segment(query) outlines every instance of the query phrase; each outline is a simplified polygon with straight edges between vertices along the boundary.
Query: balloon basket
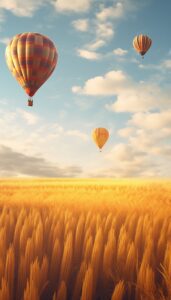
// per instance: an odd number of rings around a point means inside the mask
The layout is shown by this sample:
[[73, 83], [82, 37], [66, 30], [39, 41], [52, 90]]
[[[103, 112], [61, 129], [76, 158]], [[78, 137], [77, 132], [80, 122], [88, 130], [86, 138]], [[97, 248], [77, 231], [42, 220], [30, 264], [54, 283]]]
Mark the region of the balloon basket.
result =
[[33, 100], [32, 99], [28, 99], [28, 106], [33, 106]]

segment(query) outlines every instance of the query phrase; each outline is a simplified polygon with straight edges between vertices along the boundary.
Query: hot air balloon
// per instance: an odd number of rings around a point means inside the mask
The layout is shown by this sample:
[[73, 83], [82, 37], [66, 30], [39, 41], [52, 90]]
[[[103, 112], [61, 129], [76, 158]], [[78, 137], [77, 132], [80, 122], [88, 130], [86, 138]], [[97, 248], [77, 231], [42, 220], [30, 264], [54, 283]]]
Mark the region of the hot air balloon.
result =
[[13, 75], [28, 95], [29, 97], [28, 102], [28, 106], [32, 106], [33, 102], [32, 97], [36, 92], [45, 82], [50, 76], [54, 70], [56, 66], [58, 58], [57, 51], [52, 41], [47, 37], [41, 34], [37, 33], [24, 33], [18, 34], [13, 37], [6, 49], [5, 55], [7, 64], [9, 69]]
[[107, 129], [103, 128], [97, 128], [95, 129], [94, 129], [92, 133], [92, 137], [97, 146], [99, 147], [101, 153], [101, 150], [104, 145], [107, 141], [109, 137], [109, 133]]
[[140, 53], [140, 54], [143, 58], [145, 54], [149, 49], [151, 47], [152, 41], [147, 35], [143, 35], [141, 34], [137, 36], [136, 35], [134, 39], [133, 40], [133, 46], [135, 50], [139, 53]]

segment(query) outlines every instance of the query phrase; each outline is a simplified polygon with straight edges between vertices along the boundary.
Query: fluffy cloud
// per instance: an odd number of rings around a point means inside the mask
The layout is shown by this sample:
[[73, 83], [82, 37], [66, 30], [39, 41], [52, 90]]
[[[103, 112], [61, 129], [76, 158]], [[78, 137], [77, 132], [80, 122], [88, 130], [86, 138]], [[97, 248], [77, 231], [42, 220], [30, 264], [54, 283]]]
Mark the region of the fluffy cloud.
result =
[[30, 0], [26, 2], [25, 2], [22, 0], [1, 0], [0, 3], [0, 10], [8, 10], [12, 12], [15, 15], [22, 17], [31, 17], [38, 8], [43, 5], [50, 1], [46, 0]]
[[130, 135], [134, 132], [134, 128], [130, 127], [125, 127], [127, 128], [123, 128], [119, 130], [118, 131], [118, 135], [124, 138], [126, 138], [130, 137]]
[[127, 74], [120, 70], [114, 70], [109, 72], [102, 76], [98, 76], [87, 80], [83, 87], [77, 86], [73, 87], [72, 90], [74, 93], [78, 93], [87, 95], [92, 96], [116, 96], [116, 101], [112, 104], [107, 104], [106, 107], [109, 110], [116, 112], [134, 112], [147, 111], [151, 109], [158, 108], [165, 108], [169, 106], [170, 102], [170, 90], [166, 88], [164, 92], [156, 83], [150, 82], [137, 82], [127, 75]]
[[144, 0], [142, 4], [139, 0], [121, 0], [117, 1], [112, 1], [114, 2], [113, 5], [100, 5], [100, 10], [96, 15], [97, 20], [101, 21], [99, 22], [104, 22], [111, 19], [116, 21], [117, 20], [123, 19], [123, 18], [136, 11], [143, 5], [149, 4], [148, 3], [148, 1]]
[[84, 45], [82, 49], [77, 49], [77, 52], [78, 56], [82, 57], [89, 60], [98, 60], [102, 58], [104, 56], [101, 54], [94, 51], [106, 45], [106, 41], [111, 38], [114, 34], [114, 30], [112, 24], [109, 22], [105, 22], [107, 23], [97, 23], [95, 27], [96, 36], [95, 41], [93, 41], [85, 45]]
[[120, 2], [115, 3], [113, 6], [106, 7], [102, 6], [100, 12], [99, 11], [96, 15], [97, 19], [103, 22], [110, 18], [115, 19], [121, 18], [124, 14], [125, 11], [124, 4]]
[[90, 51], [85, 49], [78, 49], [77, 52], [79, 56], [88, 60], [99, 60], [101, 57], [102, 56], [98, 53], [94, 51]]
[[91, 5], [92, 0], [72, 0], [74, 1], [66, 0], [55, 0], [55, 1], [54, 5], [57, 10], [61, 12], [74, 12], [76, 13], [88, 11]]
[[[5, 106], [0, 108], [0, 138], [3, 149], [3, 154], [0, 152], [0, 164], [2, 159], [4, 161], [1, 167], [3, 166], [3, 176], [5, 176], [5, 167], [9, 176], [17, 176], [17, 174], [22, 174], [28, 176], [82, 176], [81, 172], [76, 175], [77, 169], [73, 169], [78, 166], [86, 167], [86, 159], [82, 163], [82, 157], [87, 150], [90, 138], [86, 131], [82, 130], [76, 126], [75, 128], [66, 125], [65, 127], [60, 124], [53, 121], [48, 121], [41, 116], [37, 116], [36, 114], [26, 110], [18, 109], [9, 111], [9, 106]], [[5, 159], [5, 150], [14, 161], [11, 160], [11, 165], [13, 165], [13, 170], [9, 170], [9, 159]], [[19, 157], [21, 157], [20, 164], [24, 164], [23, 169], [14, 162], [15, 160], [19, 161]], [[32, 166], [30, 173], [28, 172], [29, 164]], [[34, 168], [39, 169], [37, 174]], [[27, 159], [27, 164], [23, 162]], [[36, 160], [40, 157], [40, 161]], [[11, 154], [15, 152], [14, 156]]]
[[76, 89], [73, 86], [73, 91], [76, 92], [80, 91], [79, 92], [79, 93], [92, 96], [109, 96], [116, 95], [119, 90], [126, 84], [127, 84], [127, 80], [126, 75], [120, 70], [116, 70], [118, 71], [111, 71], [107, 73], [103, 76], [98, 76], [90, 79], [86, 81], [84, 87], [82, 88], [80, 87]]
[[29, 156], [19, 152], [15, 151], [9, 147], [3, 146], [5, 145], [0, 145], [0, 166], [1, 164], [0, 175], [2, 177], [30, 176], [33, 177], [75, 177], [81, 174], [82, 172], [81, 168], [76, 166], [70, 166], [63, 168], [62, 168], [51, 163], [42, 158], [39, 157]]
[[171, 67], [171, 59], [166, 59], [162, 60], [159, 64], [149, 64], [143, 65], [145, 64], [140, 64], [137, 66], [141, 69], [148, 70], [157, 70], [161, 72], [165, 72], [169, 71], [170, 73]]
[[96, 34], [98, 38], [102, 38], [107, 39], [113, 37], [114, 33], [114, 31], [112, 23], [108, 22], [104, 22], [106, 23], [97, 23], [96, 28]]
[[[116, 177], [158, 177], [167, 176], [171, 175], [171, 171], [168, 167], [168, 156], [171, 156], [171, 146], [164, 144], [160, 145], [159, 140], [157, 141], [153, 135], [148, 132], [142, 132], [134, 130], [134, 131], [129, 137], [127, 143], [120, 143], [115, 145], [109, 152], [106, 156], [106, 159], [110, 161], [110, 167], [105, 169], [101, 171], [102, 176], [109, 177], [113, 176]], [[94, 173], [94, 176], [97, 176], [97, 173]]]
[[[140, 5], [137, 0], [121, 0], [119, 1], [113, 1], [116, 2], [112, 5], [106, 4], [99, 4], [99, 10], [96, 14], [94, 18], [90, 18], [89, 21], [91, 32], [91, 34], [95, 34], [93, 41], [81, 47], [85, 51], [93, 51], [98, 49], [106, 45], [111, 39], [114, 36], [115, 32], [116, 22], [123, 18], [131, 12], [136, 11], [139, 7]], [[77, 30], [86, 31], [87, 31], [87, 24], [83, 23], [77, 24], [77, 21], [74, 21], [73, 24]], [[115, 49], [113, 53], [118, 56], [123, 56], [127, 53], [126, 50], [124, 50], [120, 48], [116, 49]], [[103, 58], [102, 54], [101, 57], [99, 55], [98, 58]], [[55, 3], [59, 3], [60, 0], [57, 2]], [[71, 6], [74, 7], [72, 4], [71, 2]], [[79, 56], [79, 50], [77, 53], [78, 53]], [[87, 5], [89, 2], [88, 0]]]
[[68, 130], [67, 132], [66, 130], [66, 135], [80, 138], [81, 139], [84, 141], [88, 141], [89, 140], [89, 136], [86, 134], [78, 130]]
[[166, 157], [168, 156], [171, 157], [171, 144], [170, 146], [168, 145], [167, 147], [167, 145], [164, 147], [156, 147], [156, 149], [155, 153]]
[[161, 68], [163, 68], [163, 67], [167, 69], [171, 69], [171, 59], [167, 59], [163, 61], [161, 65]]
[[127, 54], [128, 52], [128, 51], [121, 48], [118, 48], [113, 50], [113, 54], [117, 55], [118, 56], [123, 56]]
[[18, 109], [17, 111], [19, 115], [20, 115], [23, 120], [27, 122], [27, 124], [32, 125], [34, 125], [38, 123], [39, 119], [39, 117], [34, 113], [28, 112], [22, 109]]
[[171, 145], [170, 141], [171, 135], [171, 111], [170, 110], [166, 111], [162, 111], [158, 112], [136, 113], [132, 116], [128, 122], [126, 127], [118, 130], [117, 134], [123, 138], [127, 139], [127, 143], [119, 143], [114, 146], [109, 152], [105, 158], [111, 161], [111, 167], [113, 163], [116, 168], [110, 168], [106, 171], [108, 175], [117, 174], [122, 177], [134, 177], [139, 176], [154, 177], [171, 176], [171, 171], [168, 163], [168, 159], [171, 155]]
[[151, 112], [142, 113], [138, 113], [134, 114], [130, 120], [129, 119], [129, 124], [134, 125], [138, 127], [150, 130], [156, 130], [160, 129], [160, 130], [164, 128], [171, 127], [171, 110], [167, 110], [165, 111], [157, 112], [149, 113]]
[[144, 155], [144, 153], [138, 150], [136, 149], [138, 148], [133, 148], [131, 145], [127, 144], [119, 143], [121, 144], [117, 144], [110, 152], [107, 156], [107, 157], [111, 159], [111, 158], [121, 162], [132, 162], [137, 160], [137, 158], [145, 156]]
[[[16, 151], [24, 153], [27, 155], [35, 156], [39, 153], [43, 153], [43, 157], [44, 157], [48, 160], [53, 160], [54, 162], [63, 161], [65, 162], [67, 160], [69, 164], [71, 160], [70, 158], [73, 154], [75, 150], [74, 144], [77, 143], [77, 145], [81, 146], [89, 139], [86, 133], [80, 129], [75, 129], [65, 128], [59, 124], [52, 122], [48, 122], [41, 117], [41, 118], [35, 114], [19, 109], [14, 110], [16, 111], [9, 111], [5, 108], [0, 110], [0, 140], [4, 142], [2, 144], [13, 149]], [[65, 157], [68, 153], [68, 148], [70, 148], [70, 157], [66, 158]], [[73, 143], [69, 137], [69, 135], [72, 139]], [[48, 147], [50, 143], [51, 147]]]
[[1, 44], [8, 45], [11, 39], [12, 38], [5, 37], [3, 38], [1, 38], [0, 41]]
[[146, 178], [146, 177], [150, 178], [150, 177], [154, 178], [159, 177], [164, 174], [161, 169], [159, 164], [152, 161], [147, 157], [142, 157], [136, 158], [132, 161], [125, 161], [123, 162], [115, 160], [114, 157], [111, 160], [109, 168], [103, 168], [95, 170], [89, 173], [90, 178], [91, 177], [102, 177], [110, 178], [108, 177], [117, 178], [134, 178], [141, 177]]
[[[156, 132], [156, 130], [152, 130], [138, 129], [135, 128], [134, 132], [129, 136], [128, 142], [131, 146], [132, 147], [140, 151], [142, 151], [148, 155], [152, 161], [154, 159], [158, 161], [162, 158], [164, 160], [164, 164], [162, 165], [167, 165], [168, 163], [167, 158], [165, 155], [165, 151], [168, 151], [168, 146], [170, 147], [169, 141], [171, 137], [171, 132], [170, 128], [162, 128]], [[160, 167], [163, 168], [163, 167], [164, 166]]]
[[126, 138], [126, 142], [120, 142], [110, 149], [106, 156], [106, 167], [109, 161], [110, 165], [104, 169], [93, 171], [88, 175], [95, 177], [103, 176], [110, 177], [162, 177], [171, 176], [171, 170], [169, 169], [168, 158], [171, 157], [171, 144], [170, 140], [171, 136], [171, 121], [170, 98], [170, 93], [166, 86], [164, 90], [155, 82], [150, 81], [141, 83], [133, 79], [124, 72], [120, 70], [115, 70], [107, 73], [102, 76], [99, 76], [88, 79], [82, 87], [76, 85], [73, 89], [73, 93], [104, 97], [103, 96], [115, 97], [115, 103], [107, 108], [117, 111], [124, 111], [133, 113], [130, 117], [126, 124], [126, 127], [118, 130], [119, 137]]
[[92, 42], [87, 45], [87, 48], [91, 50], [96, 50], [104, 46], [106, 43], [104, 40], [100, 39], [99, 39], [97, 40], [96, 40]]
[[72, 24], [75, 29], [79, 31], [84, 32], [88, 31], [89, 27], [89, 23], [88, 19], [80, 19], [73, 21]]
[[22, 17], [32, 17], [36, 10], [38, 10], [41, 6], [46, 5], [52, 5], [59, 12], [72, 12], [77, 13], [86, 11], [90, 8], [92, 0], [72, 0], [74, 1], [66, 0], [30, 0], [26, 2], [22, 0], [1, 0], [0, 3], [0, 15], [4, 16], [3, 15], [3, 11], [6, 10], [11, 11], [14, 15]]
[[171, 110], [165, 110], [167, 111], [140, 113], [135, 113], [127, 123], [129, 127], [122, 128], [124, 129], [118, 131], [119, 136], [123, 132], [129, 130], [131, 124], [131, 131], [128, 137], [128, 140], [132, 147], [137, 148], [135, 149], [140, 149], [150, 155], [156, 155], [156, 159], [160, 160], [159, 159], [161, 155], [165, 161], [165, 166], [167, 163], [167, 159], [166, 155], [170, 152], [171, 147], [170, 143], [171, 133]]

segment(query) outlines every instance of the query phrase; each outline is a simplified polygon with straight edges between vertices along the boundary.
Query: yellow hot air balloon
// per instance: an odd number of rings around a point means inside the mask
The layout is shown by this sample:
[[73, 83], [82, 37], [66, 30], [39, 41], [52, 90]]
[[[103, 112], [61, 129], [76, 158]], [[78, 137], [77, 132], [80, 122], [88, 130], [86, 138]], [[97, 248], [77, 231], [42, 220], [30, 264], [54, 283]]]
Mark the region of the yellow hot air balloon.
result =
[[28, 105], [31, 106], [34, 104], [31, 98], [36, 92], [45, 82], [51, 75], [55, 68], [57, 63], [58, 58], [58, 54], [55, 46], [53, 42], [47, 37], [41, 34], [37, 33], [28, 32], [19, 34], [13, 37], [6, 49], [6, 61], [10, 71], [25, 91], [29, 96]]
[[136, 51], [143, 57], [147, 51], [148, 51], [152, 44], [152, 40], [146, 35], [141, 34], [139, 35], [134, 37], [133, 42], [133, 46]]
[[102, 148], [107, 141], [109, 137], [109, 133], [107, 129], [103, 128], [95, 128], [92, 133], [92, 138], [96, 145], [99, 147], [100, 151], [101, 151]]

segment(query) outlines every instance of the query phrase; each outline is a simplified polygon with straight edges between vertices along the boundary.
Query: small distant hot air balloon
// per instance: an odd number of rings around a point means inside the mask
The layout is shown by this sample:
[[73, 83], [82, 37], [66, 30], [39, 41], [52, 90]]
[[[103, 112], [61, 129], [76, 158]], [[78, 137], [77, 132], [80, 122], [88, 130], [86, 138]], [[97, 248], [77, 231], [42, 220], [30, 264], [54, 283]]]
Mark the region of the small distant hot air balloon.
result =
[[143, 57], [147, 51], [148, 51], [152, 44], [152, 40], [146, 35], [139, 34], [141, 35], [135, 36], [135, 38], [133, 40], [133, 46], [136, 51]]
[[28, 95], [30, 97], [28, 100], [28, 106], [32, 106], [33, 102], [32, 97], [36, 92], [45, 82], [50, 76], [54, 70], [57, 64], [58, 56], [56, 48], [52, 41], [47, 37], [41, 34], [37, 33], [30, 33], [24, 33], [18, 34], [13, 37], [6, 49], [5, 56], [6, 54], [6, 61], [9, 69], [13, 75]]
[[93, 140], [99, 148], [101, 153], [101, 150], [104, 145], [107, 141], [109, 137], [109, 133], [107, 129], [103, 128], [97, 128], [93, 130], [92, 135]]

